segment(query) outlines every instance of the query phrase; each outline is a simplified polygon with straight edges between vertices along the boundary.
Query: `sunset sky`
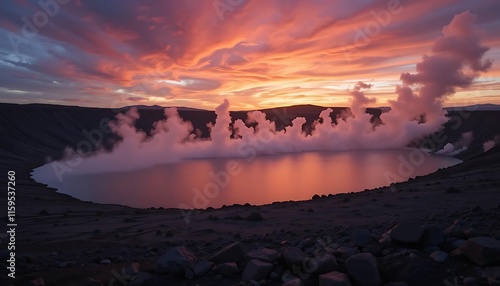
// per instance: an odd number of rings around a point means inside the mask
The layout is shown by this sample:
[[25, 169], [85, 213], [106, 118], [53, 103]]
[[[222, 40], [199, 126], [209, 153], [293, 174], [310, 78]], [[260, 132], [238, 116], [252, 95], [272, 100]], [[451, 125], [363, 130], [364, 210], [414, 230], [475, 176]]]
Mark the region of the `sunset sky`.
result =
[[440, 0], [432, 1], [392, 0], [193, 0], [104, 1], [57, 0], [28, 1], [1, 1], [0, 10], [0, 102], [25, 103], [46, 103], [83, 106], [114, 107], [137, 104], [190, 107], [212, 109], [226, 98], [230, 100], [232, 109], [253, 109], [300, 104], [313, 104], [325, 106], [347, 106], [350, 98], [349, 92], [359, 80], [374, 86], [365, 94], [378, 100], [371, 106], [387, 106], [387, 100], [395, 98], [401, 73], [413, 71], [423, 55], [430, 53], [433, 42], [442, 35], [442, 29], [459, 13], [468, 10], [477, 16], [477, 23], [484, 31], [483, 44], [490, 48], [484, 57], [494, 61], [491, 70], [476, 80], [474, 86], [459, 90], [444, 105], [455, 106], [483, 103], [500, 103], [500, 0]]

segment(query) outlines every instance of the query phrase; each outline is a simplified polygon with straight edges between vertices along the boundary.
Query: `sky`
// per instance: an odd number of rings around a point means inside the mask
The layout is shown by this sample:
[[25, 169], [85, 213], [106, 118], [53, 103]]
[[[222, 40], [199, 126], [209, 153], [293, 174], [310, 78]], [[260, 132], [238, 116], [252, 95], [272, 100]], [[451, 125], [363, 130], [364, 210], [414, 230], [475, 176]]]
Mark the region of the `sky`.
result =
[[475, 79], [472, 85], [457, 89], [455, 94], [445, 99], [444, 106], [460, 106], [485, 103], [500, 104], [500, 0], [446, 0], [424, 1], [400, 0], [185, 0], [107, 0], [50, 0], [28, 1], [19, 0], [0, 2], [0, 102], [21, 103], [45, 103], [113, 108], [139, 104], [213, 109], [228, 98], [234, 111], [304, 104], [327, 106], [348, 106], [357, 83], [362, 82], [372, 86], [365, 93], [376, 100], [368, 102], [368, 106], [389, 106], [388, 101], [398, 98], [398, 85], [410, 82], [414, 91], [419, 92], [418, 80], [412, 82], [403, 74], [416, 73], [416, 64], [425, 60], [425, 55], [432, 54], [433, 43], [443, 34], [443, 29], [456, 15], [468, 10], [477, 17], [476, 23], [482, 31], [475, 31], [489, 49], [483, 56], [493, 62], [488, 71]]

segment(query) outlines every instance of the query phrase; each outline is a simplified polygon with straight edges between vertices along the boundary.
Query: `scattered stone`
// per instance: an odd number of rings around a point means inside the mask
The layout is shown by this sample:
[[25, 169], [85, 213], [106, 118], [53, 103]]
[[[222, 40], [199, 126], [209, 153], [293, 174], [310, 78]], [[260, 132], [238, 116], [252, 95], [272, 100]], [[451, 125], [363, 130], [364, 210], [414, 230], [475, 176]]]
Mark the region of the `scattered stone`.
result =
[[356, 229], [353, 233], [353, 239], [354, 245], [359, 246], [366, 246], [370, 244], [374, 241], [374, 237], [373, 236], [368, 230], [364, 229]]
[[294, 265], [302, 265], [303, 261], [307, 258], [307, 255], [300, 249], [296, 247], [286, 247], [283, 252], [283, 257], [284, 259], [286, 264], [290, 267]]
[[224, 263], [217, 265], [216, 269], [218, 273], [219, 273], [225, 276], [230, 276], [237, 273], [239, 269], [238, 268], [237, 264], [234, 262], [226, 262], [228, 263]]
[[249, 252], [245, 255], [250, 258], [253, 259], [257, 259], [268, 262], [274, 262], [279, 256], [278, 252], [276, 250], [268, 248], [258, 248], [260, 249], [253, 250]]
[[424, 228], [416, 223], [408, 222], [404, 222], [397, 225], [391, 230], [390, 235], [391, 239], [398, 242], [408, 244], [415, 244], [419, 243], [424, 233]]
[[350, 280], [349, 279], [347, 275], [343, 273], [335, 271], [333, 271], [319, 276], [319, 286], [351, 286]]
[[105, 265], [111, 264], [111, 260], [109, 259], [104, 259], [100, 261], [100, 264]]
[[441, 263], [445, 261], [447, 259], [448, 255], [448, 254], [442, 251], [434, 251], [429, 257], [433, 259], [435, 261]]
[[461, 226], [454, 224], [449, 227], [443, 232], [445, 236], [449, 237], [464, 238], [465, 238], [464, 231], [463, 233], [463, 229]]
[[253, 280], [258, 281], [267, 277], [270, 272], [271, 272], [273, 268], [273, 264], [256, 259], [251, 259], [247, 264], [242, 275], [242, 280], [246, 282], [247, 281]]
[[192, 268], [197, 260], [196, 256], [188, 249], [183, 246], [179, 246], [171, 249], [165, 254], [158, 259], [156, 266], [158, 273], [163, 274], [177, 273], [182, 271], [188, 268]]
[[320, 275], [334, 271], [338, 271], [339, 267], [337, 261], [335, 257], [329, 254], [325, 254], [322, 256], [316, 257], [316, 261], [317, 265], [316, 270], [313, 272]]
[[468, 239], [464, 245], [458, 249], [465, 256], [475, 263], [479, 265], [484, 266], [495, 263], [500, 262], [500, 241], [493, 238], [487, 237], [476, 237], [474, 238]]
[[443, 243], [444, 241], [443, 231], [441, 227], [433, 225], [429, 226], [425, 227], [424, 237], [423, 239], [425, 244], [428, 245], [437, 246]]
[[343, 259], [346, 259], [354, 255], [359, 253], [360, 252], [356, 249], [351, 247], [341, 246], [343, 247], [339, 247], [337, 250], [342, 256]]
[[195, 276], [197, 277], [201, 277], [205, 275], [214, 267], [214, 263], [205, 260], [201, 260], [203, 261], [200, 261], [194, 266], [193, 271]]
[[360, 253], [362, 254], [357, 254], [350, 257], [346, 260], [346, 264], [347, 272], [352, 278], [355, 281], [361, 286], [377, 286], [381, 283], [381, 279], [380, 275], [378, 271], [377, 262], [375, 258], [372, 254], [366, 253]]
[[237, 262], [243, 259], [245, 252], [244, 246], [239, 242], [235, 242], [225, 247], [213, 255], [211, 259], [209, 260], [217, 264], [228, 262]]
[[419, 256], [415, 253], [410, 253], [409, 256], [411, 258], [416, 258]]

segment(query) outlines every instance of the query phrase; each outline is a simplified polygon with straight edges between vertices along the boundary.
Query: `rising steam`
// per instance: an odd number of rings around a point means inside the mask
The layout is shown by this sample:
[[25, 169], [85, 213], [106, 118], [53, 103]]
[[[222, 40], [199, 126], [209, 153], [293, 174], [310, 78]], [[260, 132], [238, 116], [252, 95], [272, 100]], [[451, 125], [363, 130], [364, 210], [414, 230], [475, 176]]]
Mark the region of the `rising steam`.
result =
[[[192, 124], [183, 120], [174, 108], [165, 109], [165, 119], [154, 124], [151, 137], [135, 128], [134, 123], [139, 117], [137, 110], [131, 109], [125, 114], [119, 114], [109, 127], [122, 139], [110, 152], [99, 151], [95, 155], [84, 157], [74, 170], [77, 173], [89, 173], [130, 170], [195, 158], [230, 157], [239, 157], [252, 158], [257, 155], [326, 150], [375, 149], [384, 149], [404, 147], [414, 140], [439, 130], [447, 120], [446, 113], [443, 109], [443, 101], [454, 93], [457, 87], [462, 88], [470, 86], [479, 73], [487, 71], [491, 66], [491, 61], [482, 59], [488, 48], [481, 45], [480, 40], [481, 33], [474, 24], [476, 16], [467, 11], [456, 16], [442, 31], [442, 35], [433, 45], [431, 55], [425, 55], [416, 66], [416, 73], [402, 73], [401, 78], [402, 84], [396, 87], [397, 99], [389, 101], [391, 110], [381, 115], [379, 121], [373, 122], [372, 115], [365, 112], [365, 107], [376, 102], [375, 99], [367, 97], [363, 90], [368, 89], [372, 86], [359, 81], [351, 91], [350, 112], [334, 124], [330, 116], [332, 109], [327, 109], [321, 112], [317, 121], [313, 124], [311, 134], [306, 134], [301, 130], [306, 121], [304, 117], [297, 117], [283, 130], [277, 131], [274, 123], [261, 111], [248, 112], [247, 123], [237, 119], [233, 124], [229, 112], [230, 104], [227, 99], [215, 109], [217, 117], [215, 123], [210, 128], [210, 139], [203, 139], [195, 134]], [[36, 170], [41, 175], [47, 172], [53, 172], [53, 167], [49, 164]], [[68, 157], [56, 163], [66, 164]], [[248, 123], [254, 123], [250, 128]]]

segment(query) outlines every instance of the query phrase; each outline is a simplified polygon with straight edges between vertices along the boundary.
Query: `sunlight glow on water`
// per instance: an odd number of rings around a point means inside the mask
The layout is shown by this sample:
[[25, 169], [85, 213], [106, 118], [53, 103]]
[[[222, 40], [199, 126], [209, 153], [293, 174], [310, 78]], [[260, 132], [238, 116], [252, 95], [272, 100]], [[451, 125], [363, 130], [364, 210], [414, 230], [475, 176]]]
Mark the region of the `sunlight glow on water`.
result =
[[331, 194], [353, 192], [389, 185], [395, 176], [402, 180], [431, 173], [438, 169], [458, 164], [460, 160], [450, 157], [425, 155], [424, 161], [411, 172], [400, 162], [409, 160], [412, 149], [401, 150], [326, 152], [315, 152], [256, 157], [250, 161], [244, 158], [228, 159], [203, 159], [186, 161], [178, 164], [161, 165], [150, 168], [129, 172], [66, 176], [61, 183], [54, 179], [46, 181], [37, 177], [37, 180], [57, 189], [61, 192], [82, 200], [100, 203], [111, 203], [139, 207], [155, 207], [194, 208], [219, 207], [225, 205], [250, 203], [254, 205], [271, 203], [276, 201], [303, 200], [309, 199], [315, 194]]

